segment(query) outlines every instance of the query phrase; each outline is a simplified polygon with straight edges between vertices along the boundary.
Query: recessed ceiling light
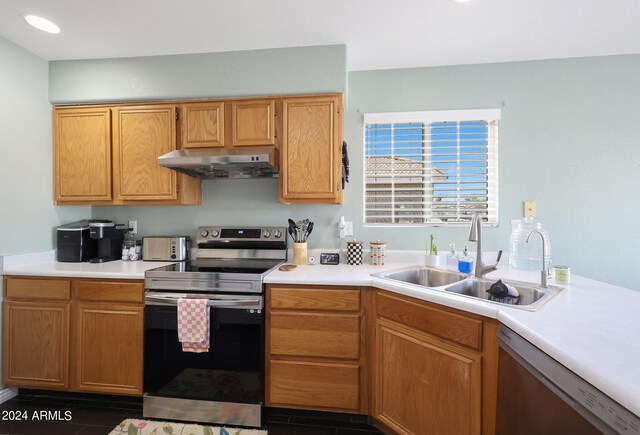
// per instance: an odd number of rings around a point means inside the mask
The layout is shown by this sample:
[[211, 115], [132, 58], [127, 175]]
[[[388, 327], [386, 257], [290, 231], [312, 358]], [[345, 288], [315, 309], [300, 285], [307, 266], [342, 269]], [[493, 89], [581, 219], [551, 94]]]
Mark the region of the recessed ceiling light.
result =
[[45, 32], [57, 34], [61, 31], [57, 25], [50, 21], [44, 18], [38, 16], [32, 15], [26, 15], [24, 18], [30, 25], [36, 28]]
[[465, 3], [470, 1], [472, 0], [453, 0], [454, 2], [461, 3]]

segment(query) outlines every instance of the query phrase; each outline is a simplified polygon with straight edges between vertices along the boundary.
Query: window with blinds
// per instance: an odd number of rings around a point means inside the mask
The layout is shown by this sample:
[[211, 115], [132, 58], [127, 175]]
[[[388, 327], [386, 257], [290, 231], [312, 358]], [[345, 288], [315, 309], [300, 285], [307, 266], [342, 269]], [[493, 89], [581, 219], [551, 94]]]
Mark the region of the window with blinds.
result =
[[500, 109], [471, 110], [364, 114], [364, 223], [374, 225], [424, 225], [445, 226], [468, 225], [474, 213], [482, 213], [489, 225], [498, 225], [498, 127], [500, 116]]

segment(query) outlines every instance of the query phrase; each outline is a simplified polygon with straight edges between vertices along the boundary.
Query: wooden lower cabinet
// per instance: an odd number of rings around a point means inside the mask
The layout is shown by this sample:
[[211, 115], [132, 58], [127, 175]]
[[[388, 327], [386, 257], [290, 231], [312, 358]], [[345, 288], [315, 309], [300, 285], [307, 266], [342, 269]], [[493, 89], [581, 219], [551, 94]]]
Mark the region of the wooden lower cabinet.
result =
[[24, 387], [112, 394], [142, 395], [144, 290], [142, 281], [77, 279], [53, 279], [29, 277], [4, 277], [3, 337], [3, 384], [10, 387]]
[[143, 324], [144, 306], [137, 306], [79, 302], [76, 307], [75, 370], [73, 389], [79, 391], [140, 395], [143, 391], [142, 381], [143, 377]]
[[401, 434], [480, 434], [481, 386], [481, 356], [440, 342], [428, 335], [385, 320], [378, 320], [376, 332], [376, 371], [375, 392], [376, 398], [375, 417]]
[[372, 354], [373, 364], [373, 416], [389, 433], [408, 434], [495, 434], [495, 413], [497, 397], [497, 372], [498, 366], [497, 321], [461, 311], [381, 290], [375, 290], [375, 343]]
[[266, 405], [270, 406], [352, 413], [366, 413], [368, 404], [366, 385], [366, 356], [363, 329], [363, 307], [360, 302], [361, 289], [357, 287], [296, 286], [272, 285], [267, 287], [266, 382]]
[[402, 295], [372, 288], [272, 284], [267, 287], [266, 344], [266, 406], [365, 414], [369, 415], [379, 428], [389, 434], [494, 434], [497, 393], [497, 370], [498, 366], [497, 321]]
[[5, 300], [3, 310], [3, 384], [7, 386], [16, 386], [59, 389], [68, 389], [69, 334], [69, 320], [70, 306], [69, 302], [60, 302], [42, 301], [34, 302]]

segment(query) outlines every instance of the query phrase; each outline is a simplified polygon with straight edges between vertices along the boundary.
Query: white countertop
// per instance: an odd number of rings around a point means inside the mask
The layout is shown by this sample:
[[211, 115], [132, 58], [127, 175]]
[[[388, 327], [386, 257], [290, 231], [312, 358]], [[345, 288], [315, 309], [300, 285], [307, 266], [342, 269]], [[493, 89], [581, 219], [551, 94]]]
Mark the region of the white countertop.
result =
[[[274, 271], [266, 276], [265, 283], [313, 285], [371, 286], [497, 319], [635, 414], [640, 417], [640, 292], [572, 275], [572, 283], [536, 311], [531, 312], [408, 284], [371, 277], [371, 274], [421, 264], [421, 256], [414, 253], [394, 253], [387, 251], [388, 258], [394, 261], [384, 266], [314, 265], [299, 266], [291, 272]], [[76, 263], [56, 263], [53, 251], [46, 253], [4, 257], [4, 275], [58, 276], [127, 279], [143, 279], [145, 270], [169, 264], [158, 262], [129, 262], [117, 261], [100, 264]], [[514, 270], [503, 261], [499, 270], [486, 276], [492, 279], [505, 278], [529, 282], [539, 282], [539, 272]]]
[[55, 251], [48, 251], [43, 253], [8, 256], [4, 257], [4, 265], [0, 272], [4, 275], [45, 276], [56, 277], [72, 277], [118, 279], [144, 279], [144, 271], [171, 264], [170, 262], [123, 261], [119, 260], [103, 263], [63, 263], [55, 261]]

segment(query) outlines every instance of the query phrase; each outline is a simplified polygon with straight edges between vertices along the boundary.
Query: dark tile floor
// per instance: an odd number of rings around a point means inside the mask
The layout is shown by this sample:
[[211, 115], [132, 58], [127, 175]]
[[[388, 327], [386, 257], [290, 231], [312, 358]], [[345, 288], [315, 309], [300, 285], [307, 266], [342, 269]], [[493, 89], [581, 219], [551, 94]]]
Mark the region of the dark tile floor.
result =
[[[53, 393], [36, 390], [20, 390], [20, 395], [0, 405], [0, 434], [47, 435], [106, 435], [125, 418], [142, 418], [142, 404], [140, 398]], [[366, 417], [329, 413], [298, 411], [272, 408], [265, 411], [265, 425], [270, 435], [292, 435], [296, 434], [317, 435], [366, 435], [381, 434], [376, 429], [368, 425]], [[29, 419], [20, 421], [15, 418], [26, 414]], [[40, 420], [34, 417], [34, 413], [38, 416], [41, 411], [45, 411]]]

